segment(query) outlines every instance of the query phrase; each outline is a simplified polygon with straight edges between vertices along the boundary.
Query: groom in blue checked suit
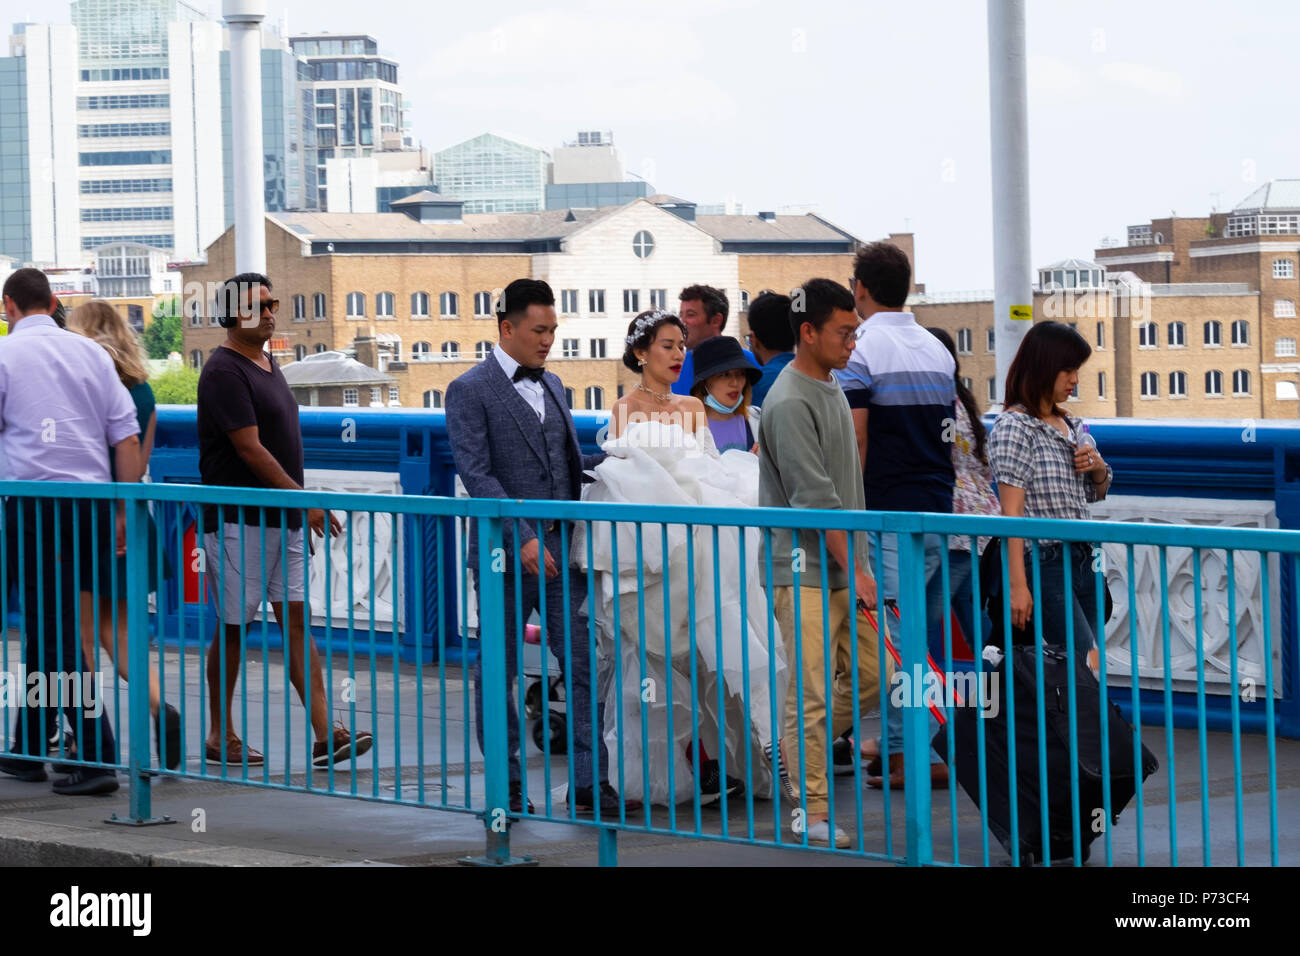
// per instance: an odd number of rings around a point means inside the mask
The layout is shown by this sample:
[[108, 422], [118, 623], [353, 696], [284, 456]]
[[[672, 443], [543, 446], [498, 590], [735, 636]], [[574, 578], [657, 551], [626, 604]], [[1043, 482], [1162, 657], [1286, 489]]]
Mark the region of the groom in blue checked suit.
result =
[[[579, 500], [584, 472], [605, 456], [583, 456], [560, 378], [543, 368], [557, 330], [553, 292], [545, 281], [519, 278], [507, 286], [498, 307], [499, 342], [485, 360], [449, 384], [446, 399], [446, 419], [455, 466], [471, 498]], [[522, 580], [514, 577], [514, 527], [508, 522], [504, 529], [508, 747], [511, 812], [523, 812], [517, 703], [511, 699], [517, 682], [515, 598], [520, 591], [524, 620], [539, 607], [539, 567], [546, 580], [545, 604], [548, 645], [571, 681], [572, 698], [567, 701], [567, 718], [572, 724], [574, 744], [573, 763], [575, 790], [568, 796], [577, 813], [589, 813], [599, 799], [602, 817], [618, 813], [619, 797], [608, 781], [608, 760], [603, 740], [603, 702], [599, 702], [596, 729], [591, 727], [592, 666], [586, 622], [579, 616], [587, 598], [586, 576], [575, 571], [570, 574], [567, 601], [563, 589], [560, 521], [521, 521], [517, 523]], [[483, 748], [481, 663], [474, 664], [474, 702], [478, 745]], [[468, 560], [476, 591], [480, 596], [477, 530], [471, 523]], [[570, 624], [570, 654], [565, 660], [565, 616]]]

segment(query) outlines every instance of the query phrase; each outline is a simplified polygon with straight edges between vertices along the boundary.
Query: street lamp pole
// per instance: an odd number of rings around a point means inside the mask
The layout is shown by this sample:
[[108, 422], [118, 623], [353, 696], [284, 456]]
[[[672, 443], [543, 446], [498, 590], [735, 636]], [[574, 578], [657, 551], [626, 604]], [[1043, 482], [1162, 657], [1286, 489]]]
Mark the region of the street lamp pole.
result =
[[234, 232], [236, 272], [266, 273], [265, 247], [261, 67], [261, 23], [265, 17], [265, 0], [223, 0], [223, 17], [229, 30], [232, 128], [233, 141], [231, 147], [234, 169]]
[[994, 318], [996, 357], [996, 400], [992, 410], [1000, 410], [1009, 366], [1032, 322], [1033, 299], [1030, 239], [1025, 12], [1025, 0], [987, 0], [988, 29], [994, 268]]

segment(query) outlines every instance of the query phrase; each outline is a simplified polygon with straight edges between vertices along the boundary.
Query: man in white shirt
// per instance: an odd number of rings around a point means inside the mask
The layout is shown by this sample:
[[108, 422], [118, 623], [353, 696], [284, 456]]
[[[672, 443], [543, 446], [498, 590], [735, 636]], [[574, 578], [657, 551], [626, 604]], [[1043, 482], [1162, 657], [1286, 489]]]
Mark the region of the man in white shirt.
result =
[[[59, 328], [50, 314], [53, 299], [46, 275], [35, 269], [19, 269], [6, 280], [2, 295], [10, 333], [0, 341], [0, 431], [9, 479], [23, 481], [109, 483], [108, 447], [114, 448], [117, 481], [137, 482], [142, 473], [136, 408], [108, 353], [95, 341]], [[21, 588], [25, 633], [26, 691], [44, 674], [45, 700], [27, 693], [27, 705], [19, 713], [11, 750], [23, 758], [0, 757], [0, 771], [30, 782], [46, 780], [47, 741], [60, 731], [60, 703], [71, 720], [80, 760], [111, 765], [118, 762], [116, 743], [101, 701], [87, 700], [86, 682], [96, 692], [95, 674], [84, 671], [77, 628], [78, 586], [89, 591], [99, 556], [92, 544], [92, 524], [101, 542], [114, 533], [117, 555], [126, 553], [124, 505], [83, 499], [12, 496], [5, 504], [6, 540], [13, 556], [9, 565]], [[53, 783], [54, 792], [73, 795], [105, 793], [119, 789], [114, 769], [81, 766]], [[58, 700], [60, 689], [80, 685], [81, 700]], [[74, 567], [73, 555], [79, 543], [80, 568]], [[23, 560], [14, 564], [21, 546]], [[101, 581], [108, 569], [99, 568]]]

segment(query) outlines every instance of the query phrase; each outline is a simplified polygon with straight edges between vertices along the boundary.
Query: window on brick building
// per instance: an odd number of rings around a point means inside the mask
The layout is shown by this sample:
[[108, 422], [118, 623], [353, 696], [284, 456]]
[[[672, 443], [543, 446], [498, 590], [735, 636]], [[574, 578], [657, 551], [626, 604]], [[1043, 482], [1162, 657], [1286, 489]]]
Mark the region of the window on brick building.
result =
[[1186, 397], [1187, 389], [1187, 377], [1185, 372], [1181, 371], [1170, 372], [1169, 381], [1169, 394], [1171, 398], [1175, 398]]
[[972, 353], [972, 331], [968, 328], [960, 328], [957, 332], [956, 342], [957, 350], [960, 355], [968, 355]]
[[1234, 320], [1231, 326], [1231, 341], [1233, 346], [1245, 346], [1249, 345], [1249, 323], [1245, 320]]
[[596, 386], [589, 386], [585, 391], [585, 405], [588, 410], [603, 410], [604, 394], [603, 388]]
[[1153, 398], [1158, 396], [1158, 375], [1154, 372], [1145, 372], [1141, 375], [1140, 382], [1140, 393], [1142, 397]]
[[1169, 347], [1180, 348], [1186, 346], [1186, 338], [1185, 334], [1186, 328], [1185, 323], [1178, 321], [1173, 321], [1168, 324], [1167, 329], [1167, 343]]
[[1138, 328], [1139, 334], [1139, 348], [1156, 348], [1158, 332], [1157, 327], [1154, 323], [1149, 322], [1140, 324]]
[[580, 340], [575, 338], [567, 338], [562, 340], [562, 358], [575, 358], [579, 357], [579, 348]]
[[1297, 342], [1295, 338], [1279, 338], [1275, 340], [1275, 357], [1293, 357], [1297, 355]]
[[1212, 347], [1216, 347], [1221, 346], [1221, 323], [1216, 320], [1211, 320], [1204, 323], [1203, 328], [1203, 342], [1205, 346]]
[[429, 318], [429, 310], [430, 298], [428, 292], [416, 292], [411, 295], [410, 308], [412, 318]]
[[1215, 370], [1210, 370], [1205, 373], [1205, 391], [1207, 396], [1222, 396], [1223, 392], [1222, 385], [1222, 372]]
[[1294, 277], [1294, 264], [1293, 260], [1287, 259], [1277, 259], [1273, 261], [1273, 278], [1278, 279], [1289, 279]]
[[1293, 300], [1285, 299], [1276, 299], [1274, 305], [1274, 317], [1296, 317], [1296, 308]]
[[1238, 369], [1233, 371], [1233, 396], [1248, 396], [1250, 393], [1250, 372], [1245, 369]]

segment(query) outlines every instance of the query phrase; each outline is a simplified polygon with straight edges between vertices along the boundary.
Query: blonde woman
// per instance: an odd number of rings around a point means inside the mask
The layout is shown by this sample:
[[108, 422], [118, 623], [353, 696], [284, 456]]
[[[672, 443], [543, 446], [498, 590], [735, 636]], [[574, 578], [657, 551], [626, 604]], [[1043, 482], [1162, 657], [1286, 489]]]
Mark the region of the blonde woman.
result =
[[[99, 343], [114, 361], [119, 377], [135, 404], [140, 428], [142, 471], [147, 468], [155, 437], [156, 405], [142, 351], [135, 334], [118, 311], [104, 300], [91, 300], [72, 310], [67, 319], [68, 328]], [[127, 617], [125, 556], [116, 557], [112, 542], [102, 542], [99, 576], [98, 636], [101, 644], [113, 657], [119, 675], [127, 680]], [[173, 706], [162, 704], [155, 669], [149, 669], [150, 708], [158, 738], [158, 754], [169, 770], [180, 765], [180, 714]], [[80, 595], [82, 618], [88, 627], [83, 632], [83, 650], [88, 663], [94, 660], [95, 593], [84, 588]], [[150, 582], [157, 582], [155, 528], [150, 521]], [[118, 564], [115, 577], [109, 562], [114, 557]], [[116, 641], [113, 626], [115, 603], [117, 626]], [[83, 588], [93, 587], [94, 582], [82, 580]], [[166, 733], [166, 754], [163, 753], [164, 721]]]

